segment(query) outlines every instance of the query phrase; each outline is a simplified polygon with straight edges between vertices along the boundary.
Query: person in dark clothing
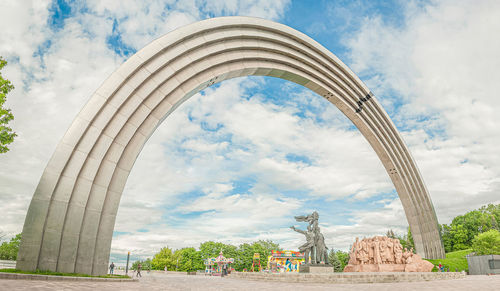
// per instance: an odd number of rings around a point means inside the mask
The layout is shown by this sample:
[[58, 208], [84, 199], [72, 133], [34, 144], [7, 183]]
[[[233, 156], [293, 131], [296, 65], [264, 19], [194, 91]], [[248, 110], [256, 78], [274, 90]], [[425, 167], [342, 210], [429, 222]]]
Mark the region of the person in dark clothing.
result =
[[114, 262], [112, 262], [109, 267], [110, 271], [110, 274], [114, 274], [114, 269], [115, 267]]
[[143, 266], [139, 263], [137, 267], [137, 273], [136, 277], [142, 277], [141, 273], [142, 267]]

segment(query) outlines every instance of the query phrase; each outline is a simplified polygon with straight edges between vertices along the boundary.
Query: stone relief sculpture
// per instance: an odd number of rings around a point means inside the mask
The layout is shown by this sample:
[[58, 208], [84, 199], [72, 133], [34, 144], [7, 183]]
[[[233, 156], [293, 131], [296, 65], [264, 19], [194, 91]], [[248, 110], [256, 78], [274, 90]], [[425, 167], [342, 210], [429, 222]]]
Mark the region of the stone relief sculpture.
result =
[[315, 210], [312, 214], [305, 216], [295, 216], [296, 221], [301, 222], [308, 222], [307, 231], [300, 230], [292, 226], [290, 228], [297, 232], [304, 234], [306, 237], [306, 243], [300, 246], [299, 249], [300, 252], [304, 252], [305, 258], [305, 264], [328, 264], [328, 258], [327, 249], [325, 242], [324, 237], [321, 233], [318, 225], [319, 215]]
[[360, 241], [357, 237], [351, 248], [348, 264], [344, 269], [344, 272], [430, 272], [434, 266], [432, 263], [424, 260], [418, 255], [413, 253], [413, 249], [409, 250], [403, 248], [399, 240], [383, 236], [376, 236], [371, 238], [364, 238]]

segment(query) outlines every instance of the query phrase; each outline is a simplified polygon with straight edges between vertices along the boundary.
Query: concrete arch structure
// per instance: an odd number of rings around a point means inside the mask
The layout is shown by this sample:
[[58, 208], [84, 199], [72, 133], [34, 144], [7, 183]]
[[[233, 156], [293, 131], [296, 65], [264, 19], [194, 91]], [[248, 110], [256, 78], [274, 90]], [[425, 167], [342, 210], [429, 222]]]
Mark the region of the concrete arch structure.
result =
[[25, 221], [17, 268], [24, 270], [36, 269], [101, 275], [106, 273], [113, 231], [120, 198], [132, 166], [145, 143], [162, 121], [185, 100], [201, 90], [221, 81], [242, 76], [257, 75], [278, 77], [305, 86], [325, 98], [339, 108], [358, 128], [373, 148], [391, 177], [402, 203], [413, 234], [417, 252], [425, 258], [443, 258], [444, 254], [436, 217], [431, 200], [415, 163], [395, 126], [370, 91], [356, 75], [332, 53], [304, 34], [284, 25], [270, 21], [246, 17], [224, 17], [201, 21], [178, 29], [150, 43], [121, 65], [92, 96], [73, 122], [57, 147], [44, 172], [32, 199]]

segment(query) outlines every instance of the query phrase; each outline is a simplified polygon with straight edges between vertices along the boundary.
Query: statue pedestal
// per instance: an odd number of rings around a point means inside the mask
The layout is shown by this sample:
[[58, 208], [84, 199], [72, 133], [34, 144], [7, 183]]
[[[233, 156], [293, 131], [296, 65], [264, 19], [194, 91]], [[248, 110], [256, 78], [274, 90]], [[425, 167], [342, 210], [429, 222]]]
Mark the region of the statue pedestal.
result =
[[299, 273], [332, 273], [335, 271], [334, 270], [332, 265], [320, 264], [315, 265], [307, 264], [303, 264], [299, 266]]
[[404, 272], [405, 270], [406, 265], [404, 264], [365, 264], [361, 265], [348, 265], [344, 268], [344, 272]]
[[373, 264], [353, 265], [349, 264], [344, 268], [344, 272], [431, 272], [434, 266], [433, 264], [427, 261], [423, 260], [419, 260], [408, 264]]

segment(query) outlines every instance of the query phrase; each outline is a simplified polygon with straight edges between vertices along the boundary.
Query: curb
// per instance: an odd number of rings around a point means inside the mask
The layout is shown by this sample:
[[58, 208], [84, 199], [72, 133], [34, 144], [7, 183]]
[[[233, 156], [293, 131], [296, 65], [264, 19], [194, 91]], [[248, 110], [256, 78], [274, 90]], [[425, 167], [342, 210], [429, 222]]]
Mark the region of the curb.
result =
[[443, 273], [430, 273], [432, 272], [420, 273], [415, 272], [409, 273], [393, 273], [389, 272], [365, 273], [361, 272], [357, 273], [320, 273], [316, 274], [306, 273], [281, 273], [277, 274], [261, 273], [239, 273], [231, 274], [231, 277], [239, 279], [261, 281], [295, 282], [300, 283], [317, 283], [340, 284], [378, 283], [414, 282], [441, 280], [463, 279], [467, 276], [461, 272]]
[[4, 273], [0, 272], [0, 279], [23, 280], [31, 280], [54, 281], [90, 281], [97, 282], [95, 281], [106, 282], [138, 282], [138, 279], [105, 278], [91, 277], [79, 277], [65, 276], [43, 275], [31, 274], [9, 273]]

